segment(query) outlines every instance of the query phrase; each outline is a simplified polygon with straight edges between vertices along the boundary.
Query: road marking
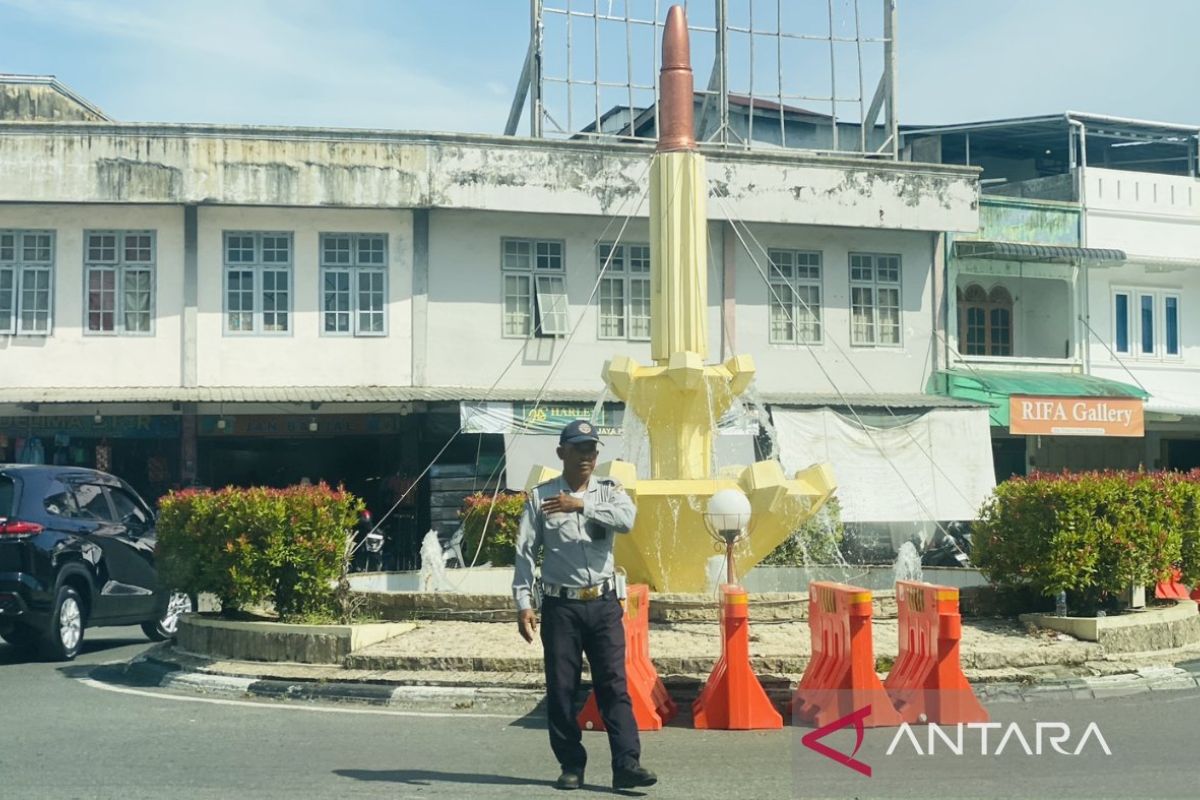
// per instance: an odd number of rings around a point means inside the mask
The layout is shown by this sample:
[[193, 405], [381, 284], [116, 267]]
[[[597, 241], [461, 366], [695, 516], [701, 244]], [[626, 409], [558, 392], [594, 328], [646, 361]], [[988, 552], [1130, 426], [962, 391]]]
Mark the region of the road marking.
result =
[[498, 719], [512, 720], [519, 717], [513, 715], [465, 712], [426, 712], [372, 709], [335, 708], [301, 705], [288, 705], [215, 698], [192, 697], [172, 695], [116, 686], [88, 678], [79, 678], [81, 683], [90, 687], [116, 693], [183, 702], [204, 703], [263, 709], [331, 713], [423, 718], [453, 718]]

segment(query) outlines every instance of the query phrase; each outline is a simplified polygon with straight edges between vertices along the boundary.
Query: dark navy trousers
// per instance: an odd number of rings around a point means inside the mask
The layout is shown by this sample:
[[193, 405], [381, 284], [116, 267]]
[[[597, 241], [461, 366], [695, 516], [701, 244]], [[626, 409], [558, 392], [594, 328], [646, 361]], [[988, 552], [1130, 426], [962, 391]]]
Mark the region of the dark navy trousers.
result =
[[583, 771], [587, 758], [575, 712], [574, 699], [581, 681], [582, 655], [586, 653], [590, 667], [599, 710], [607, 731], [614, 770], [635, 767], [640, 761], [640, 741], [626, 684], [623, 610], [614, 591], [597, 598], [585, 601], [545, 597], [541, 612], [541, 635], [544, 651], [549, 736], [552, 749], [562, 768]]

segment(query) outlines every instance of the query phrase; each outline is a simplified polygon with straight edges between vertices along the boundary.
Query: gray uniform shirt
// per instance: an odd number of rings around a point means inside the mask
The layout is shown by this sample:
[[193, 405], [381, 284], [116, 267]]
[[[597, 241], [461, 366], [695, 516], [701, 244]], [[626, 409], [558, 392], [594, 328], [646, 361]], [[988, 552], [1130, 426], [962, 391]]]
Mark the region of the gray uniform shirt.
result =
[[590, 476], [582, 497], [584, 505], [582, 512], [559, 512], [544, 514], [541, 509], [542, 502], [570, 489], [561, 477], [539, 484], [529, 495], [521, 518], [516, 547], [513, 593], [519, 610], [532, 608], [535, 561], [539, 548], [543, 554], [542, 579], [547, 584], [577, 588], [594, 585], [614, 576], [613, 543], [616, 534], [628, 532], [634, 524], [636, 507], [615, 478]]

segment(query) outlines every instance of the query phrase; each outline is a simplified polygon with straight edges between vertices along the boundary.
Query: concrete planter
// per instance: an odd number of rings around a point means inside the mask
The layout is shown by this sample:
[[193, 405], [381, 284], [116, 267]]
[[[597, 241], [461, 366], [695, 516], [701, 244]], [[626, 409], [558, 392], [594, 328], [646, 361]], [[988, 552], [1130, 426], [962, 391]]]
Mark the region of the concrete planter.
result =
[[473, 622], [508, 622], [516, 620], [516, 609], [511, 594], [446, 593], [391, 591], [387, 592], [356, 592], [356, 597], [365, 598], [367, 612], [389, 620], [410, 620], [414, 619]]
[[[655, 593], [650, 597], [650, 620], [657, 623], [718, 622], [720, 618], [720, 604], [712, 594]], [[808, 617], [809, 596], [807, 592], [760, 592], [751, 591], [749, 595], [750, 616], [751, 622], [788, 622], [805, 621]], [[898, 613], [894, 591], [890, 590], [873, 591], [873, 619], [895, 619]]]
[[[369, 612], [390, 620], [408, 620], [415, 619], [472, 622], [510, 622], [515, 620], [516, 611], [511, 597], [486, 594], [399, 592], [363, 593]], [[720, 605], [712, 594], [653, 593], [650, 599], [650, 620], [657, 623], [714, 622], [720, 619]], [[802, 621], [808, 618], [808, 593], [751, 592], [750, 599], [752, 621]], [[875, 619], [892, 619], [898, 615], [894, 591], [873, 591]]]
[[1174, 649], [1200, 643], [1200, 615], [1197, 611], [1197, 602], [1189, 600], [1176, 600], [1174, 606], [1108, 617], [1062, 617], [1051, 614], [1021, 614], [1019, 619], [1037, 626], [1066, 633], [1078, 639], [1100, 643], [1106, 653], [1139, 652]]
[[411, 623], [376, 623], [345, 625], [302, 625], [267, 622], [232, 621], [190, 614], [180, 620], [177, 638], [178, 647], [187, 652], [208, 657], [246, 661], [289, 662], [317, 664], [342, 664], [350, 653], [409, 631], [416, 626]]

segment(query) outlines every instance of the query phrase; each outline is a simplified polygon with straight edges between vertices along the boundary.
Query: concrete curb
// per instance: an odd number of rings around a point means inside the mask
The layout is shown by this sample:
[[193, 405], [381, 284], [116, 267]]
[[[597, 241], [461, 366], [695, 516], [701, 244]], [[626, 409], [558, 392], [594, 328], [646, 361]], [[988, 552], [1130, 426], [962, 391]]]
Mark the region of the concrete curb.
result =
[[998, 702], [1052, 700], [1095, 700], [1153, 692], [1194, 689], [1200, 687], [1200, 662], [1194, 662], [1185, 667], [1145, 667], [1133, 672], [1110, 675], [1046, 680], [1033, 684], [1009, 683], [978, 684], [973, 688], [982, 702]]
[[209, 695], [232, 699], [258, 698], [285, 701], [316, 701], [414, 709], [458, 710], [462, 711], [501, 708], [506, 710], [523, 709], [528, 713], [541, 703], [545, 692], [539, 689], [431, 686], [360, 682], [338, 682], [296, 679], [288, 680], [231, 675], [189, 670], [163, 657], [143, 655], [124, 666], [124, 676], [139, 686]]
[[[281, 701], [315, 701], [383, 707], [419, 712], [480, 711], [493, 710], [517, 716], [540, 716], [544, 689], [494, 686], [445, 686], [388, 682], [264, 678], [259, 676], [221, 674], [188, 668], [171, 659], [170, 650], [141, 655], [124, 668], [125, 677], [140, 686], [234, 698], [257, 698]], [[1200, 687], [1200, 660], [1181, 666], [1142, 667], [1134, 671], [1109, 675], [1042, 679], [1038, 681], [975, 683], [974, 690], [983, 703], [1032, 702], [1047, 700], [1095, 700], [1153, 692], [1188, 690]], [[667, 683], [684, 717], [700, 686], [693, 676], [667, 676]], [[763, 683], [775, 702], [786, 705], [792, 685], [781, 676], [763, 676]], [[585, 686], [578, 701], [582, 703], [587, 690]]]

